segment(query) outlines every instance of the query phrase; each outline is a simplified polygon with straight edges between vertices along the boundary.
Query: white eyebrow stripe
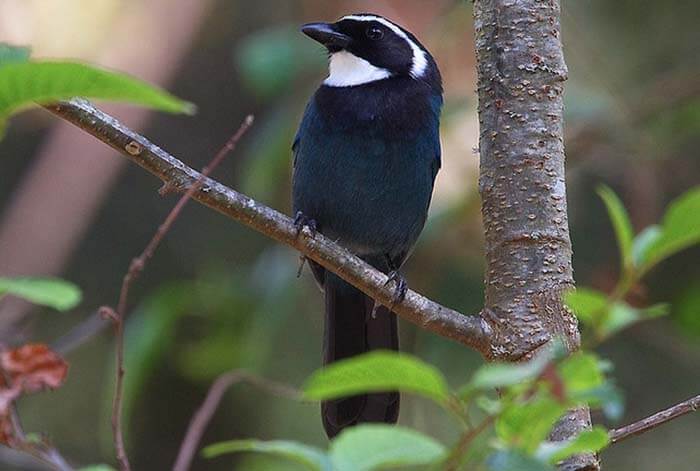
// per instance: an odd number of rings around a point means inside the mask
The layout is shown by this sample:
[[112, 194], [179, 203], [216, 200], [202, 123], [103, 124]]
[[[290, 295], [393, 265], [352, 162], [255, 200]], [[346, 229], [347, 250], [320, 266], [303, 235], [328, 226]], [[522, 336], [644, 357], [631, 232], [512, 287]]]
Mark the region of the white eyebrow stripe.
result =
[[419, 78], [423, 76], [428, 66], [428, 61], [425, 51], [409, 38], [403, 30], [395, 24], [385, 18], [373, 15], [349, 15], [342, 18], [340, 21], [348, 19], [348, 20], [363, 21], [375, 21], [382, 24], [393, 31], [396, 34], [407, 42], [412, 50], [413, 56], [412, 65], [410, 73], [412, 77]]

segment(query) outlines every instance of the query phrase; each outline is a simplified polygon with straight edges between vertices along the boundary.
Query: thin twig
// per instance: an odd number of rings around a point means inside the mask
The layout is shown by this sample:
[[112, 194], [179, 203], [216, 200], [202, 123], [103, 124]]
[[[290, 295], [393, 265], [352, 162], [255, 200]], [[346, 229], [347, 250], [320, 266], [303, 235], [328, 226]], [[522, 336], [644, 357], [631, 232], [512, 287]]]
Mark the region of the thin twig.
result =
[[[321, 234], [311, 234], [306, 229], [299, 234], [290, 218], [209, 178], [205, 178], [199, 190], [192, 194], [193, 199], [271, 238], [294, 248], [310, 259], [322, 265], [382, 304], [389, 306], [394, 298], [393, 286], [385, 284], [388, 277]], [[142, 136], [129, 129], [114, 118], [98, 110], [87, 101], [75, 99], [69, 102], [44, 107], [54, 114], [84, 130], [118, 151], [164, 182], [166, 190], [184, 191], [200, 179], [202, 175]], [[491, 356], [491, 343], [492, 331], [490, 323], [481, 316], [466, 316], [409, 290], [404, 300], [395, 306], [394, 311], [405, 319], [416, 324], [422, 328], [459, 342], [478, 351], [487, 357]]]
[[172, 471], [187, 471], [190, 467], [192, 461], [202, 436], [206, 428], [214, 414], [223, 396], [228, 389], [235, 384], [246, 382], [268, 391], [275, 395], [296, 398], [300, 397], [300, 392], [292, 387], [259, 377], [242, 370], [235, 370], [220, 376], [211, 386], [205, 400], [193, 416], [179, 450], [177, 458]]
[[[235, 149], [237, 143], [253, 123], [253, 116], [248, 116], [237, 131], [204, 169], [197, 180], [193, 183], [179, 200], [170, 212], [142, 253], [131, 261], [129, 268], [123, 279], [116, 312], [106, 307], [101, 311], [112, 319], [115, 326], [116, 360], [116, 378], [111, 420], [117, 460], [122, 471], [130, 471], [130, 465], [124, 443], [122, 425], [122, 406], [124, 367], [124, 321], [128, 305], [128, 298], [130, 287], [144, 269], [147, 262], [153, 255], [158, 246], [168, 232], [188, 201], [200, 188], [208, 176], [221, 162], [228, 153]], [[139, 145], [132, 141], [127, 147], [127, 152], [134, 154], [140, 151]]]
[[76, 325], [71, 328], [68, 332], [57, 339], [51, 342], [50, 346], [53, 351], [63, 356], [75, 350], [98, 335], [110, 325], [109, 319], [105, 319], [98, 310]]
[[468, 430], [463, 434], [458, 443], [451, 454], [445, 467], [446, 471], [456, 471], [460, 466], [460, 460], [473, 440], [479, 435], [495, 421], [496, 417], [492, 415], [487, 417], [475, 427]]
[[620, 428], [614, 429], [609, 432], [610, 442], [613, 444], [617, 443], [633, 436], [639, 435], [651, 430], [665, 423], [682, 416], [700, 409], [700, 394], [694, 397], [652, 415], [646, 418]]
[[[45, 440], [37, 441], [28, 440], [14, 402], [9, 405], [8, 413], [11, 431], [12, 442], [8, 443], [8, 447], [27, 454], [45, 463], [54, 469], [60, 471], [74, 471], [73, 467], [69, 465], [65, 459], [57, 449], [52, 446]], [[5, 384], [11, 384], [11, 379], [3, 369], [0, 374]]]

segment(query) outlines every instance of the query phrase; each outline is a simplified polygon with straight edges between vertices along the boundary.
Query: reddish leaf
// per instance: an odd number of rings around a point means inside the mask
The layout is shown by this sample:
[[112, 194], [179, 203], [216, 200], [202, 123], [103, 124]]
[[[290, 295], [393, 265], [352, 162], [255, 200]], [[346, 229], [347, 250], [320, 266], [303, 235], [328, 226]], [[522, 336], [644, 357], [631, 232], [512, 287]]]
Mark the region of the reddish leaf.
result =
[[0, 444], [12, 446], [14, 435], [12, 422], [10, 418], [10, 407], [12, 403], [21, 393], [21, 387], [15, 386], [9, 389], [5, 388], [3, 383], [3, 386], [0, 390]]
[[14, 401], [24, 393], [32, 393], [48, 388], [56, 388], [62, 385], [67, 373], [68, 365], [60, 356], [53, 352], [45, 344], [27, 344], [16, 349], [0, 352], [0, 444], [5, 444], [11, 446], [15, 443], [15, 434], [10, 415], [10, 409]]
[[552, 395], [560, 402], [564, 402], [566, 398], [565, 385], [562, 379], [559, 375], [555, 366], [553, 363], [549, 363], [541, 375], [540, 378], [549, 384]]
[[15, 443], [15, 439], [13, 427], [9, 415], [9, 410], [5, 413], [0, 415], [0, 444], [6, 445], [12, 447]]
[[15, 349], [0, 353], [0, 368], [10, 380], [12, 387], [20, 387], [23, 393], [32, 393], [48, 388], [54, 389], [62, 385], [67, 373], [68, 365], [61, 357], [52, 351], [45, 344], [28, 344]]

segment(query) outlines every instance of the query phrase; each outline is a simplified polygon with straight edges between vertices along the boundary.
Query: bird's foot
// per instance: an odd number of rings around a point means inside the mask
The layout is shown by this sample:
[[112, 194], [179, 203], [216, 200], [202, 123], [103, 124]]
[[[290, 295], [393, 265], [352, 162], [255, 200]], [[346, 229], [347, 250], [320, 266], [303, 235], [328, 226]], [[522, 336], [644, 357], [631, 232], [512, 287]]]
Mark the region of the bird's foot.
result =
[[405, 299], [408, 289], [407, 282], [398, 270], [392, 270], [388, 275], [387, 281], [385, 282], [385, 286], [393, 282], [395, 284], [394, 293], [392, 300], [391, 308], [400, 303]]
[[298, 211], [295, 216], [293, 223], [295, 227], [296, 231], [296, 236], [297, 238], [306, 227], [308, 229], [312, 238], [316, 236], [317, 230], [317, 225], [315, 220], [308, 217], [302, 212]]

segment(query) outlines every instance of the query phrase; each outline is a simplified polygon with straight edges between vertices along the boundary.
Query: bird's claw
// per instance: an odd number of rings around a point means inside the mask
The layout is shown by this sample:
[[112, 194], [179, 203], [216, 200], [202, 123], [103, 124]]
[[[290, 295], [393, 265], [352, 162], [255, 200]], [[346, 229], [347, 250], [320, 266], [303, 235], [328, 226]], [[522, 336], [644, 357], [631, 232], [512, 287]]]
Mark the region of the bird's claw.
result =
[[296, 231], [296, 237], [298, 237], [305, 228], [309, 228], [308, 229], [312, 238], [316, 236], [317, 230], [317, 225], [315, 220], [307, 217], [302, 211], [298, 211], [295, 216], [293, 223], [295, 227]]
[[408, 289], [406, 281], [402, 275], [396, 270], [389, 272], [385, 286], [393, 282], [395, 284], [394, 293], [392, 301], [392, 307], [400, 303], [405, 299]]

